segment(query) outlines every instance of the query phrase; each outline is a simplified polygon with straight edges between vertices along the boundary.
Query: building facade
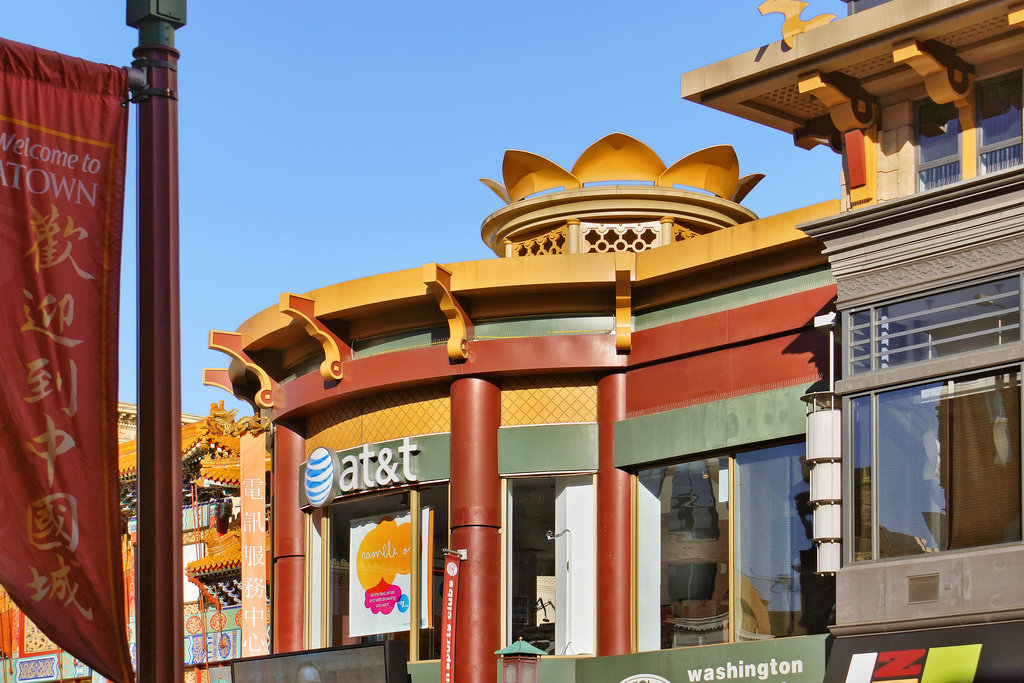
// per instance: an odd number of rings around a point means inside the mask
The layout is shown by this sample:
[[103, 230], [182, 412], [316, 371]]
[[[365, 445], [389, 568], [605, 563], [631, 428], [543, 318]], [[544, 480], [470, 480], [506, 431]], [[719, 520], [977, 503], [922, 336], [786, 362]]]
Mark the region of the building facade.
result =
[[405, 646], [413, 681], [448, 680], [442, 654], [444, 550], [463, 553], [453, 665], [456, 680], [490, 682], [499, 677], [496, 650], [522, 640], [543, 651], [540, 679], [620, 682], [751, 679], [779, 681], [1004, 681], [1024, 668], [1016, 643], [1024, 626], [1021, 442], [1022, 107], [1024, 4], [990, 0], [857, 0], [843, 19], [800, 17], [798, 3], [762, 3], [762, 11], [786, 14], [782, 40], [682, 76], [683, 97], [785, 132], [802, 148], [823, 144], [842, 155], [841, 200], [760, 219], [739, 204], [759, 177], [741, 176], [734, 152], [719, 145], [667, 165], [641, 142], [616, 133], [587, 148], [569, 171], [535, 154], [509, 151], [503, 162], [503, 182], [484, 181], [506, 204], [483, 222], [482, 237], [499, 258], [479, 262], [425, 265], [326, 287], [300, 296], [289, 293], [231, 333], [211, 333], [211, 345], [232, 357], [230, 369], [208, 372], [208, 380], [250, 400], [274, 425], [273, 639], [275, 652], [296, 652], [386, 640]]
[[801, 230], [822, 241], [836, 282], [842, 359], [831, 405], [842, 417], [842, 567], [837, 574], [837, 608], [828, 681], [869, 681], [897, 674], [924, 680], [942, 671], [947, 680], [1007, 680], [1019, 677], [1024, 661], [1018, 650], [1024, 603], [1019, 579], [1024, 573], [1021, 527], [1020, 288], [1022, 228], [1021, 67], [1024, 62], [1024, 4], [961, 0], [910, 2], [892, 1], [856, 7], [849, 17], [798, 36], [794, 51], [769, 48], [758, 64], [744, 54], [683, 77], [683, 96], [793, 134], [796, 144], [828, 143], [843, 154], [843, 213], [801, 225]]
[[247, 397], [274, 423], [274, 646], [277, 653], [391, 640], [404, 644], [413, 681], [439, 681], [443, 634], [443, 549], [463, 551], [454, 652], [455, 679], [491, 682], [498, 676], [496, 650], [522, 640], [543, 651], [541, 679], [619, 682], [638, 675], [672, 679], [777, 676], [793, 681], [822, 680], [835, 579], [815, 572], [817, 554], [805, 452], [806, 394], [829, 389], [829, 337], [814, 321], [830, 312], [836, 288], [819, 243], [794, 226], [838, 213], [838, 201], [760, 220], [739, 203], [761, 176], [739, 174], [739, 161], [728, 145], [697, 151], [668, 166], [646, 144], [616, 133], [585, 149], [570, 171], [534, 153], [509, 151], [503, 161], [503, 182], [484, 181], [507, 204], [483, 221], [482, 236], [498, 258], [467, 263], [431, 264], [330, 286], [299, 296], [289, 293], [231, 333], [211, 333], [211, 344], [233, 358], [229, 370], [208, 372], [208, 380]]

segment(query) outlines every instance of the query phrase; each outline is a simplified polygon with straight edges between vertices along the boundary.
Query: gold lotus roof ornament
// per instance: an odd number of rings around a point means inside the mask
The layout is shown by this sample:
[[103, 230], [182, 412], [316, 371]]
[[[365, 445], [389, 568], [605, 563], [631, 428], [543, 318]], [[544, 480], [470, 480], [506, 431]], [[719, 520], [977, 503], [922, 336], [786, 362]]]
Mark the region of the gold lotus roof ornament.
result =
[[570, 190], [582, 188], [586, 183], [614, 183], [618, 181], [650, 182], [656, 187], [672, 188], [681, 185], [706, 191], [728, 201], [739, 203], [764, 176], [758, 173], [740, 177], [738, 160], [732, 146], [718, 145], [691, 153], [667, 167], [653, 150], [642, 142], [622, 133], [613, 133], [595, 142], [580, 155], [570, 172], [542, 156], [521, 150], [507, 150], [502, 164], [503, 184], [488, 178], [479, 179], [508, 205], [536, 194], [559, 189]]

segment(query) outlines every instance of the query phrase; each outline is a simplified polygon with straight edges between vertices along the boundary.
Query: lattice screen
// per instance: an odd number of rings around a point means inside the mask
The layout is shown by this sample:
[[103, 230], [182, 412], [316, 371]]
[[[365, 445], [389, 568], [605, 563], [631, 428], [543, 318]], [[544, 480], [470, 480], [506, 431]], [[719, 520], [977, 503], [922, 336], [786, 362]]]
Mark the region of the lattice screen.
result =
[[596, 379], [590, 375], [577, 374], [529, 378], [516, 378], [507, 380], [503, 383], [501, 403], [501, 426], [507, 426], [596, 422], [597, 416], [597, 396]]
[[447, 387], [426, 387], [388, 393], [348, 402], [330, 409], [308, 420], [306, 447], [307, 455], [320, 445], [337, 451], [367, 443], [375, 443], [414, 435], [450, 432], [450, 400]]

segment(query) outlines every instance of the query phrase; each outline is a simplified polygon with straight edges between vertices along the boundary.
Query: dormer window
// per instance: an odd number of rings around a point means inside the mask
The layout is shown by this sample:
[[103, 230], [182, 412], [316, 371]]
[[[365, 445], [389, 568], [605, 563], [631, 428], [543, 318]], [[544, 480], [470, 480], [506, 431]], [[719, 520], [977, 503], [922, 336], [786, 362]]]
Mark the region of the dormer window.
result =
[[927, 191], [961, 180], [960, 145], [960, 126], [956, 107], [952, 103], [940, 105], [930, 101], [926, 101], [919, 104], [916, 109], [916, 115], [918, 191]]
[[1021, 76], [1017, 73], [1008, 77], [995, 80], [978, 88], [978, 171], [980, 175], [998, 171], [1021, 165], [1024, 160], [1022, 156], [1022, 99]]

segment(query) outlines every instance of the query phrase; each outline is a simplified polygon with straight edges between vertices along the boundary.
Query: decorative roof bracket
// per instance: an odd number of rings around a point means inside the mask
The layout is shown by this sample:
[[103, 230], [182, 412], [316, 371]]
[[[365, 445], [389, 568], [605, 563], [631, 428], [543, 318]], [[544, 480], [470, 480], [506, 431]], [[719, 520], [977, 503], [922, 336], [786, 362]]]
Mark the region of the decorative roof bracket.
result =
[[256, 405], [263, 409], [269, 409], [274, 406], [273, 391], [276, 387], [276, 382], [273, 381], [265, 370], [255, 363], [251, 359], [243, 350], [241, 340], [241, 334], [238, 333], [210, 330], [208, 348], [225, 353], [243, 365], [245, 369], [253, 373], [259, 380], [260, 388], [255, 398]]
[[629, 353], [631, 349], [632, 314], [631, 288], [636, 268], [636, 254], [616, 251], [615, 256], [615, 339], [616, 351], [620, 353]]
[[203, 384], [207, 386], [211, 386], [223, 389], [229, 393], [234, 395], [234, 389], [230, 378], [228, 369], [222, 368], [218, 369], [206, 368], [203, 371]]
[[810, 94], [828, 108], [830, 116], [837, 130], [841, 133], [868, 128], [876, 121], [879, 111], [876, 99], [863, 88], [858, 80], [840, 72], [827, 72], [814, 71], [803, 74], [799, 77], [798, 89], [801, 94]]
[[892, 50], [894, 62], [898, 64], [904, 63], [911, 67], [923, 79], [929, 98], [937, 104], [955, 103], [959, 108], [966, 105], [972, 89], [975, 68], [958, 56], [954, 48], [933, 40], [921, 41], [911, 38], [894, 44]]
[[351, 347], [337, 336], [321, 321], [315, 315], [315, 300], [286, 292], [280, 295], [279, 306], [280, 311], [303, 324], [307, 333], [321, 344], [326, 358], [320, 365], [320, 374], [324, 380], [341, 380], [343, 375], [342, 370], [342, 361], [350, 359], [352, 355]]
[[828, 145], [835, 153], [843, 153], [843, 134], [836, 127], [829, 115], [825, 115], [808, 120], [804, 126], [793, 131], [794, 144], [799, 147], [808, 150], [818, 145], [823, 144]]
[[449, 329], [449, 339], [447, 345], [448, 357], [453, 361], [462, 361], [468, 359], [468, 342], [472, 339], [474, 332], [474, 325], [468, 314], [451, 291], [451, 272], [436, 263], [428, 263], [423, 266], [422, 273], [422, 279], [428, 290], [436, 299], [442, 312], [447, 320]]

